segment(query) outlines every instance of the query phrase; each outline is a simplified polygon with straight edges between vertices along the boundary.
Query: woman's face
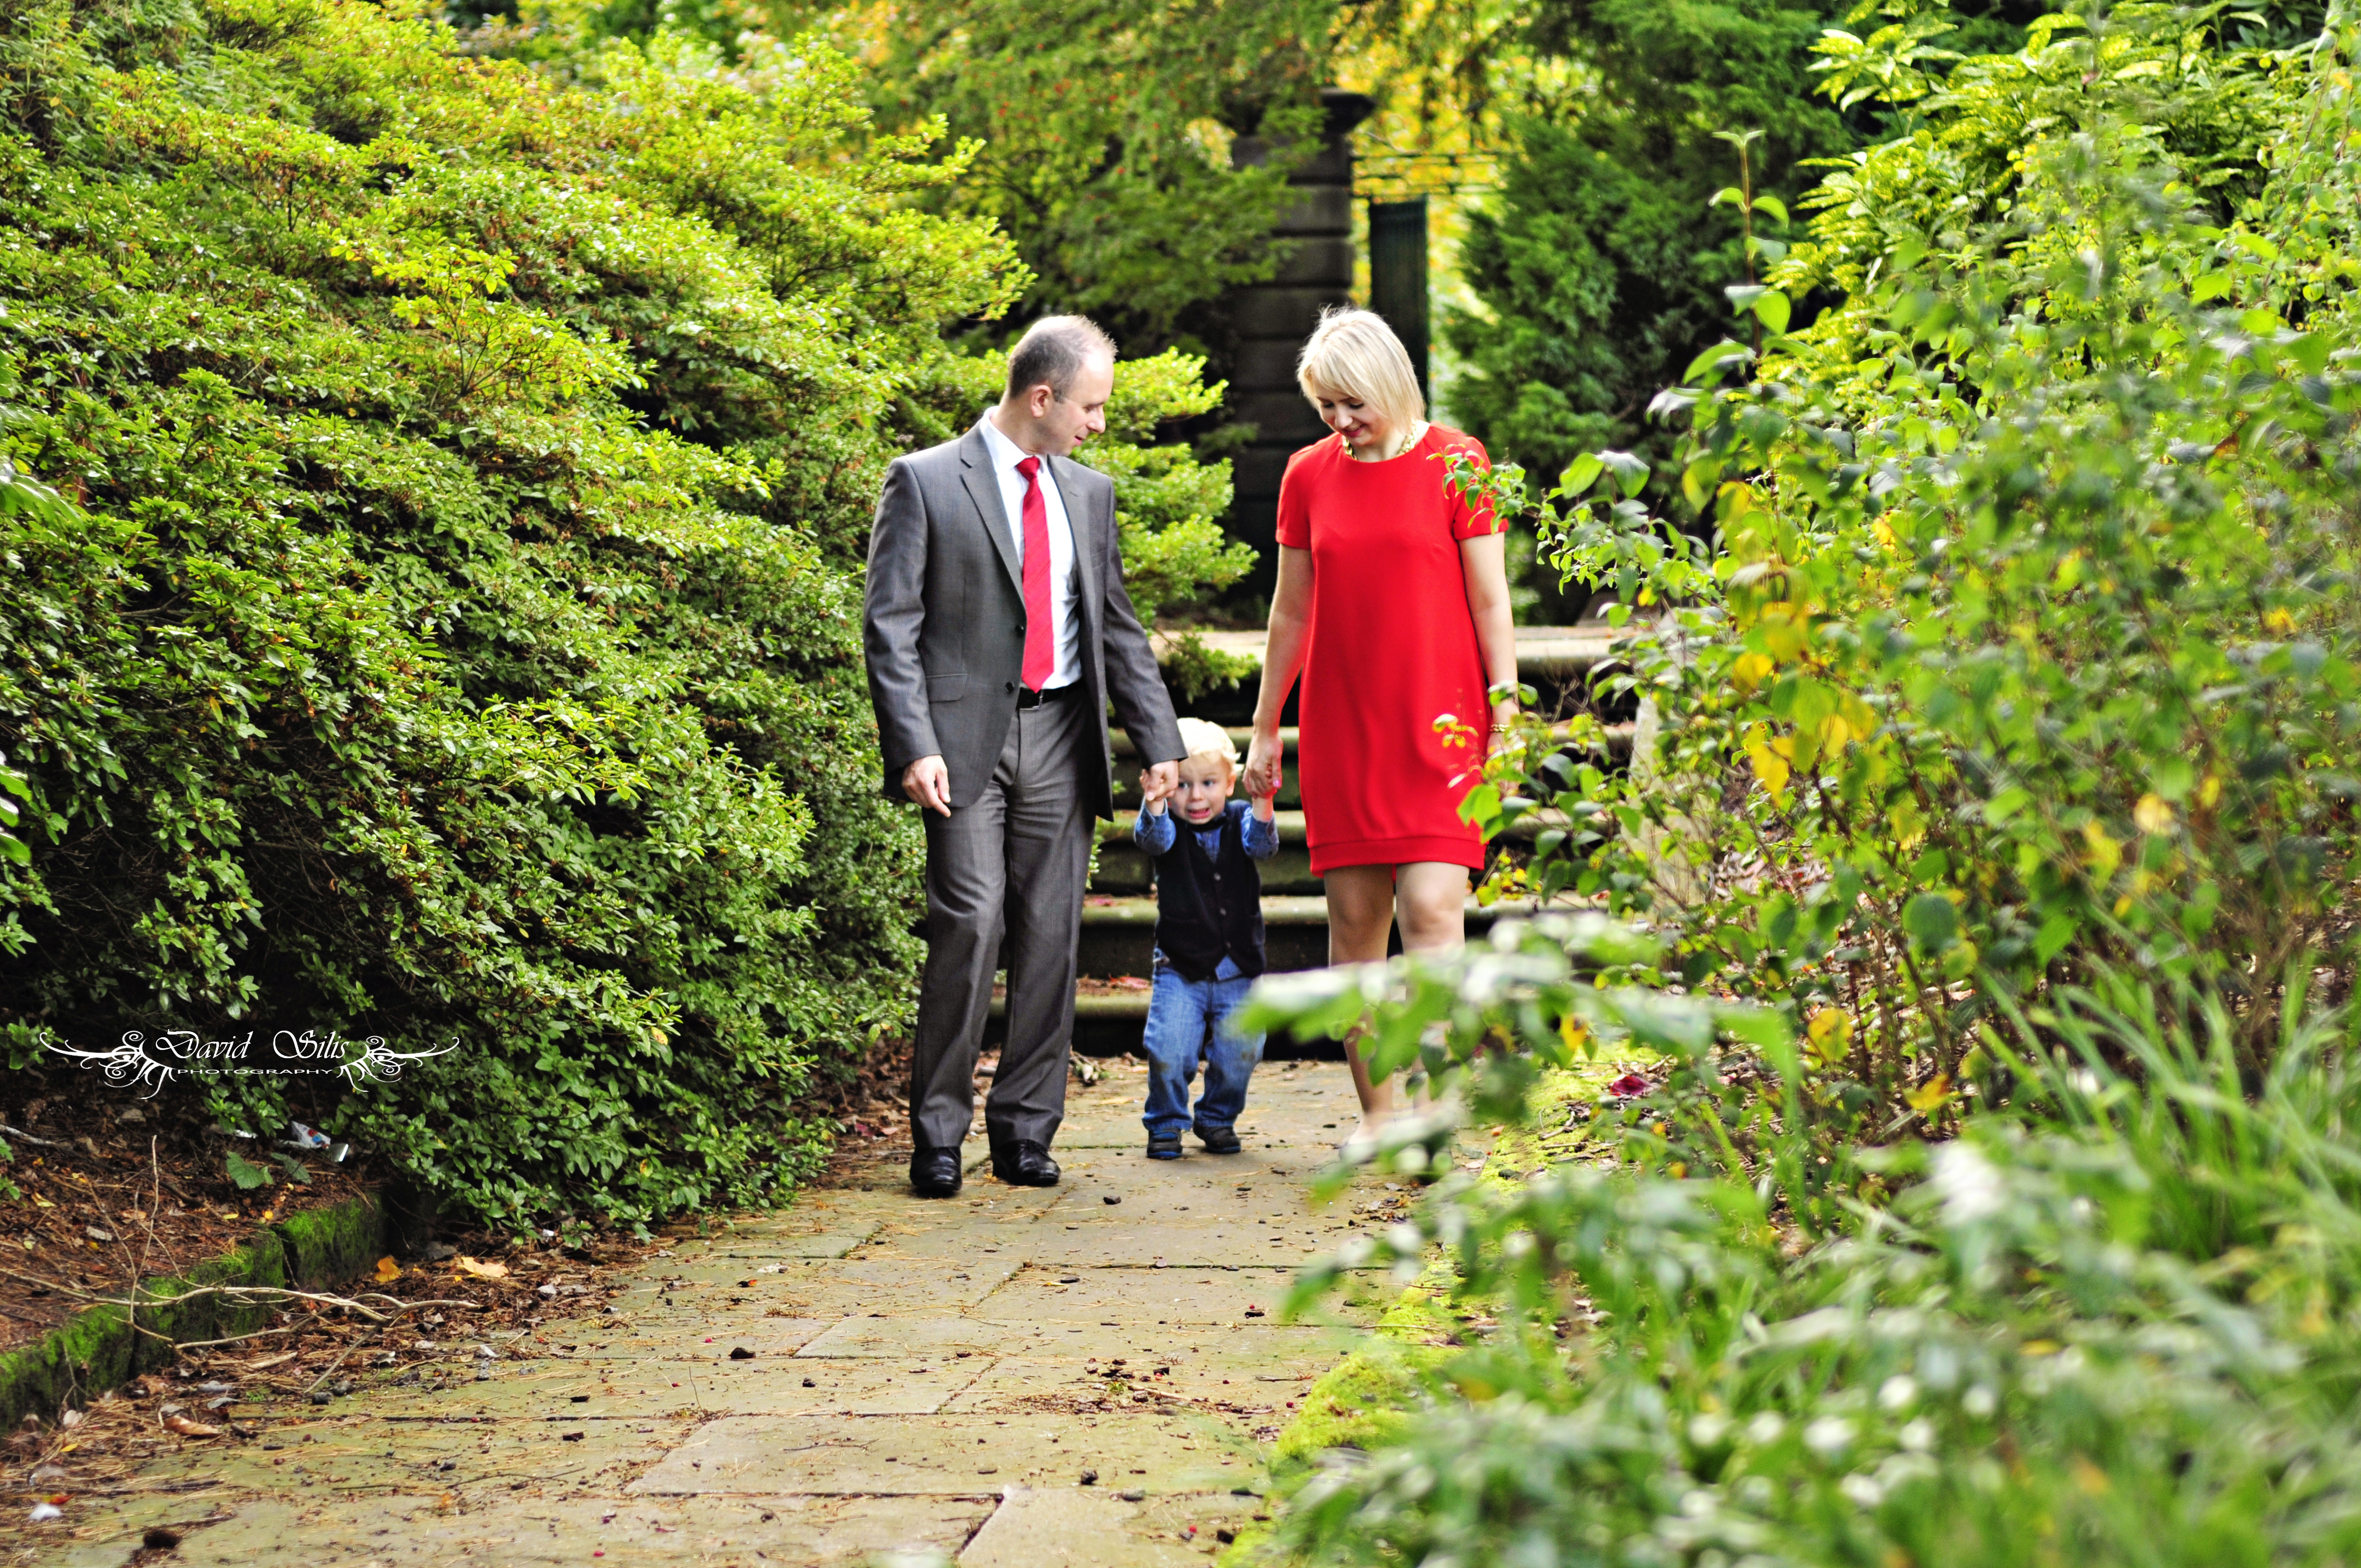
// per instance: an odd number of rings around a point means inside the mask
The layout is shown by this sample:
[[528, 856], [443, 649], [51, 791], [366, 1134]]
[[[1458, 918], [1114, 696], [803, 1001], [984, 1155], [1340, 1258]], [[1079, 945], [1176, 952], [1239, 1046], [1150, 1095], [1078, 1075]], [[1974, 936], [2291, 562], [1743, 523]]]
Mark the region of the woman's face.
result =
[[1324, 423], [1341, 435], [1355, 451], [1388, 449], [1396, 433], [1390, 423], [1374, 406], [1364, 403], [1359, 399], [1321, 389], [1316, 390], [1315, 401]]

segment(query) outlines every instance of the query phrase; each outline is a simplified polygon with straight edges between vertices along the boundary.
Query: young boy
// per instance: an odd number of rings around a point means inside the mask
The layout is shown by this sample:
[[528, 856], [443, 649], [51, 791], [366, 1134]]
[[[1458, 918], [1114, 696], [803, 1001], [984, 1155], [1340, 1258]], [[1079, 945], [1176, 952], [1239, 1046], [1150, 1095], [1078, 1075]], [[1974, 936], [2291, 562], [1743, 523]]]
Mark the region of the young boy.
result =
[[[1145, 1116], [1149, 1159], [1181, 1158], [1181, 1133], [1191, 1126], [1209, 1153], [1236, 1153], [1241, 1146], [1234, 1128], [1265, 1037], [1236, 1033], [1229, 1024], [1265, 962], [1259, 875], [1254, 861], [1268, 858], [1277, 848], [1273, 795], [1252, 802], [1229, 801], [1238, 768], [1235, 748], [1223, 729], [1199, 718], [1181, 718], [1178, 725], [1189, 755], [1179, 763], [1177, 787], [1147, 797], [1134, 828], [1135, 842], [1156, 861], [1158, 912], [1153, 989], [1145, 1038], [1151, 1073]], [[1192, 1118], [1188, 1096], [1201, 1050], [1205, 1059], [1205, 1083]]]

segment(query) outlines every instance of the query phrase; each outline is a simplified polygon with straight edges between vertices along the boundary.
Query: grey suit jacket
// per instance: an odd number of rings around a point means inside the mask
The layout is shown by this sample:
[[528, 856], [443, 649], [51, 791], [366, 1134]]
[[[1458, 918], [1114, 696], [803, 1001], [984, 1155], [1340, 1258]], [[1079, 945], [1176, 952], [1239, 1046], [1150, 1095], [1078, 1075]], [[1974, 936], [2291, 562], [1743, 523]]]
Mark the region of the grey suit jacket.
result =
[[[863, 627], [868, 681], [881, 739], [885, 795], [902, 800], [901, 776], [910, 762], [931, 754], [945, 758], [954, 809], [973, 803], [992, 776], [1013, 718], [1023, 653], [1025, 615], [1016, 549], [983, 434], [972, 429], [950, 442], [896, 459], [887, 470], [871, 539]], [[1050, 458], [1045, 475], [1058, 487], [1074, 534], [1082, 685], [1098, 738], [1099, 767], [1085, 767], [1083, 802], [1099, 817], [1113, 816], [1112, 762], [1106, 711], [1110, 702], [1147, 762], [1180, 759], [1184, 751], [1155, 657], [1123, 584], [1111, 479], [1069, 460]]]

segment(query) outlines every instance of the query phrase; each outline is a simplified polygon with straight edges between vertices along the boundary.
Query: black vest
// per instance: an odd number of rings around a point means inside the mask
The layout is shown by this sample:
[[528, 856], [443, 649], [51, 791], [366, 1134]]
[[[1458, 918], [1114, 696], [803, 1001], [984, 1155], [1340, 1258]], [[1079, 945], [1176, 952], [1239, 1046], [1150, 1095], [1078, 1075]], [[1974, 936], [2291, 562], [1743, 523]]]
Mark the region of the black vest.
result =
[[1189, 981], [1211, 981], [1226, 952], [1246, 977], [1264, 973], [1264, 939], [1258, 869], [1244, 850], [1239, 813], [1225, 809], [1220, 818], [1219, 853], [1209, 858], [1196, 838], [1199, 830], [1174, 813], [1170, 818], [1177, 836], [1173, 848], [1157, 861], [1159, 913], [1154, 939], [1175, 970]]

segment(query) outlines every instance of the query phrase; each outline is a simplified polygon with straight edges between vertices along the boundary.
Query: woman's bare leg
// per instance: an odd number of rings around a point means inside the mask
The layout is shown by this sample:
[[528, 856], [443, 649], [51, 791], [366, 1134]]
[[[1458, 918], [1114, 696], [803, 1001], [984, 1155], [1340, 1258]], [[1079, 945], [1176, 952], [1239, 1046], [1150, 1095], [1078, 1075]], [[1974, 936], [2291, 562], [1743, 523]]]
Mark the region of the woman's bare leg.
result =
[[[1329, 960], [1332, 965], [1382, 960], [1395, 914], [1395, 889], [1391, 866], [1376, 865], [1332, 868], [1323, 877], [1329, 920]], [[1363, 1119], [1354, 1137], [1366, 1142], [1390, 1115], [1394, 1105], [1390, 1081], [1372, 1082], [1363, 1051], [1365, 1034], [1356, 1028], [1345, 1040], [1345, 1054]]]
[[[1468, 873], [1465, 867], [1439, 862], [1413, 862], [1396, 868], [1395, 909], [1405, 953], [1448, 951], [1463, 945], [1465, 938], [1465, 905], [1468, 885]], [[1430, 1098], [1422, 1087], [1414, 1101], [1424, 1105]]]
[[1414, 862], [1397, 867], [1393, 911], [1400, 925], [1404, 952], [1447, 950], [1465, 944], [1465, 905], [1468, 888], [1468, 872], [1466, 867], [1438, 862]]

